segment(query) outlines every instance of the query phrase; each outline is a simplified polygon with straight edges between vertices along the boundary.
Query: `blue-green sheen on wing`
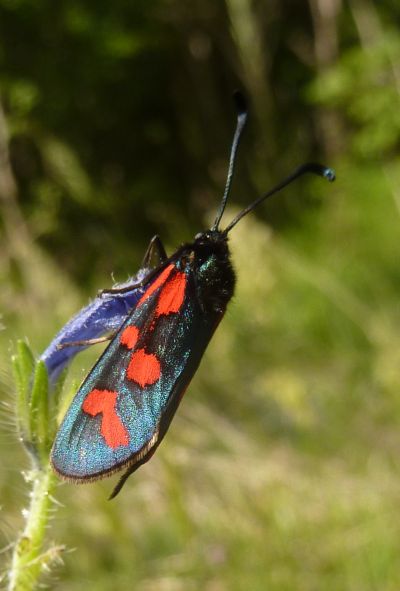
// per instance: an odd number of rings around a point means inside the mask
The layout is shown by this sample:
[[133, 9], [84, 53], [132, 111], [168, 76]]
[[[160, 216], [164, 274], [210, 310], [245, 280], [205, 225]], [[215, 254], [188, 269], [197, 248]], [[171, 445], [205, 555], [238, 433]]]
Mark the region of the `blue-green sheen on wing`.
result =
[[[78, 391], [65, 416], [56, 438], [52, 452], [52, 462], [57, 472], [65, 477], [78, 480], [94, 479], [140, 460], [145, 452], [162, 439], [182, 395], [197, 368], [204, 350], [214, 331], [215, 320], [208, 319], [200, 308], [190, 270], [186, 270], [187, 276], [186, 288], [183, 303], [178, 313], [157, 317], [155, 323], [157, 300], [162, 286], [137, 308], [132, 313], [123, 324]], [[82, 405], [90, 392], [96, 389], [118, 392], [115, 409], [118, 416], [127, 432], [129, 440], [128, 445], [120, 445], [115, 448], [108, 446], [101, 432], [102, 415], [92, 416], [82, 411]], [[160, 377], [154, 384], [142, 387], [134, 381], [127, 378], [126, 372], [132, 354], [139, 349], [144, 349], [147, 354], [154, 354], [160, 362]], [[127, 326], [134, 326], [139, 329], [139, 338], [133, 350], [129, 349], [120, 343], [120, 337]], [[161, 417], [164, 426], [159, 430]]]

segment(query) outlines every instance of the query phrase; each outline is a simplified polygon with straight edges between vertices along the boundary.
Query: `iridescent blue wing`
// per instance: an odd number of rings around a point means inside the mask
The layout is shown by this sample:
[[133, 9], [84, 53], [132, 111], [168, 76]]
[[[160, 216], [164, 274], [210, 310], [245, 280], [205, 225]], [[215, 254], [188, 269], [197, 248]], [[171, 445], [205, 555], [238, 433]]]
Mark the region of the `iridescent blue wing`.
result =
[[205, 315], [198, 300], [194, 278], [190, 268], [180, 272], [175, 263], [170, 263], [151, 284], [83, 383], [68, 409], [58, 433], [52, 451], [52, 462], [55, 469], [61, 476], [73, 480], [94, 480], [127, 466], [131, 468], [144, 463], [159, 444], [167, 429], [182, 396], [200, 362], [201, 357], [222, 315]]

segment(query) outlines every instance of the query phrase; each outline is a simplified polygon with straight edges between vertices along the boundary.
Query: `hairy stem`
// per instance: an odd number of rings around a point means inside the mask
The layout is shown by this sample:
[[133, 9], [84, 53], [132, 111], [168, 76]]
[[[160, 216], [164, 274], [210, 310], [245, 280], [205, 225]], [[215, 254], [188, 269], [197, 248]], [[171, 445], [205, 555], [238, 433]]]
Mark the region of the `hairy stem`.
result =
[[42, 470], [31, 470], [30, 475], [30, 480], [32, 484], [32, 490], [30, 494], [30, 505], [24, 514], [26, 518], [25, 527], [14, 548], [9, 575], [9, 584], [8, 591], [30, 591], [35, 589], [41, 572], [49, 566], [49, 561], [55, 558], [50, 551], [44, 552], [43, 547], [52, 504], [51, 496], [56, 483], [56, 479], [49, 465]]

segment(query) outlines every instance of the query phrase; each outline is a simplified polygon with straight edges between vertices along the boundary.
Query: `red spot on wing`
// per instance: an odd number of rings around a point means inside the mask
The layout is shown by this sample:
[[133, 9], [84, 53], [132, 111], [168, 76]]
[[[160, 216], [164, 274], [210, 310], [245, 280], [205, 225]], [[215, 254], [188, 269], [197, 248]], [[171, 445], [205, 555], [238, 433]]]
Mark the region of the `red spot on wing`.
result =
[[137, 342], [139, 335], [139, 331], [137, 327], [133, 326], [127, 326], [122, 333], [120, 339], [120, 343], [125, 346], [129, 349], [133, 349], [135, 346]]
[[101, 429], [101, 433], [109, 447], [114, 449], [119, 446], [127, 446], [129, 442], [129, 436], [127, 431], [116, 413], [115, 408], [118, 393], [114, 391], [93, 389], [87, 396], [83, 403], [82, 408], [84, 412], [92, 416], [102, 414]]
[[140, 305], [154, 293], [160, 286], [164, 284], [174, 267], [174, 265], [170, 263], [159, 276], [149, 287], [138, 302], [138, 306]]
[[140, 349], [133, 353], [127, 369], [127, 376], [130, 380], [134, 381], [142, 387], [154, 384], [159, 379], [161, 372], [160, 362], [154, 354], [147, 354], [144, 349]]
[[[151, 284], [138, 303], [139, 306], [161, 287], [153, 321], [150, 327], [150, 332], [154, 327], [156, 318], [160, 316], [178, 312], [181, 308], [184, 300], [187, 279], [185, 274], [176, 270], [175, 264], [169, 264], [162, 272], [156, 280]], [[128, 379], [135, 382], [143, 388], [153, 384], [159, 380], [161, 373], [161, 369], [160, 362], [155, 354], [147, 353], [143, 348], [133, 352], [126, 371], [126, 375]], [[120, 339], [120, 343], [131, 349], [135, 348], [139, 335], [139, 330], [133, 326], [128, 326], [122, 333]], [[173, 270], [177, 271], [170, 276]]]
[[156, 316], [167, 315], [171, 313], [177, 313], [180, 309], [183, 303], [185, 294], [186, 284], [186, 275], [181, 272], [177, 272], [172, 278], [166, 281], [160, 293], [156, 310]]

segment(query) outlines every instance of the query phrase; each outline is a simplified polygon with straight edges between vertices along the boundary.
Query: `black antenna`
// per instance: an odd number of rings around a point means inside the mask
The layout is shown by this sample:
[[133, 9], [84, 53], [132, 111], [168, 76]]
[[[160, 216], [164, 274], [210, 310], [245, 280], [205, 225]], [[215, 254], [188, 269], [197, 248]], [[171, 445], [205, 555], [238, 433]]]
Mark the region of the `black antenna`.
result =
[[300, 166], [296, 169], [285, 179], [279, 183], [272, 189], [257, 199], [238, 214], [228, 226], [224, 229], [223, 234], [228, 234], [233, 227], [246, 215], [266, 199], [278, 192], [298, 178], [307, 173], [315, 174], [326, 178], [329, 182], [333, 182], [335, 179], [335, 173], [333, 169], [327, 167], [317, 163], [307, 163]]
[[232, 182], [237, 151], [239, 144], [242, 132], [246, 123], [248, 114], [247, 105], [244, 96], [238, 91], [236, 91], [233, 96], [235, 102], [237, 113], [237, 122], [231, 149], [229, 165], [226, 184], [224, 193], [218, 213], [211, 231], [216, 231], [223, 215], [230, 190]]

